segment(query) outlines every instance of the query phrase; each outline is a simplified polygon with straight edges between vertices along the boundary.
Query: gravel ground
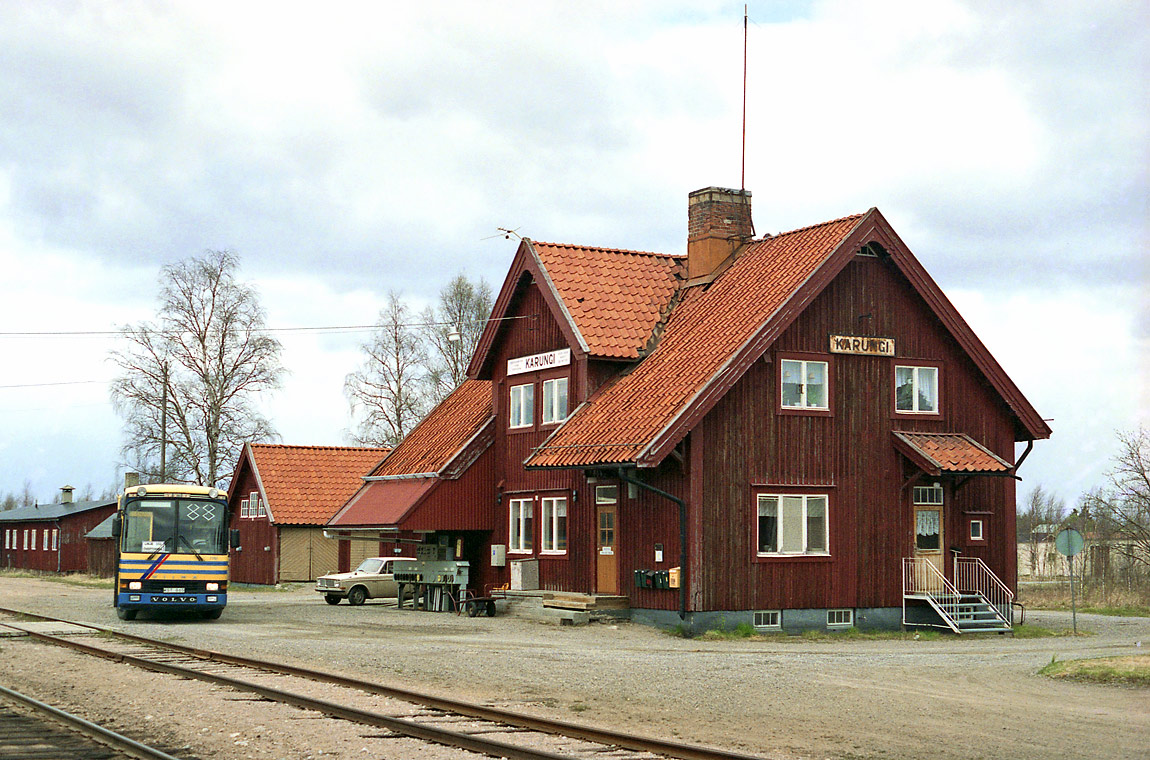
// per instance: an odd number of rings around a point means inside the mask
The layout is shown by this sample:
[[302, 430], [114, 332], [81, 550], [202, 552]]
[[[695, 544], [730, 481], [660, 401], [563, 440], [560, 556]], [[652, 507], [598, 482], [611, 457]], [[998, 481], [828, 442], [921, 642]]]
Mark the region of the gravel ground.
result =
[[[222, 620], [143, 619], [127, 624], [116, 619], [109, 603], [110, 591], [0, 575], [0, 606], [88, 621], [160, 639], [329, 670], [393, 685], [522, 709], [543, 715], [777, 758], [1150, 758], [1150, 691], [1054, 681], [1034, 675], [1049, 660], [1145, 653], [1150, 649], [1150, 618], [1111, 618], [1079, 614], [1079, 628], [1093, 634], [1075, 638], [943, 637], [931, 640], [821, 640], [705, 641], [678, 639], [644, 626], [618, 622], [565, 628], [517, 613], [481, 619], [399, 610], [380, 604], [329, 607], [310, 589], [233, 593]], [[35, 645], [0, 639], [0, 682], [99, 720], [123, 712], [121, 727], [140, 724], [202, 758], [431, 757], [426, 751], [398, 740], [363, 739], [372, 733], [350, 727], [341, 735], [299, 711], [218, 689], [192, 691], [181, 682]], [[1029, 612], [1026, 622], [1054, 629], [1070, 628], [1070, 614]]]

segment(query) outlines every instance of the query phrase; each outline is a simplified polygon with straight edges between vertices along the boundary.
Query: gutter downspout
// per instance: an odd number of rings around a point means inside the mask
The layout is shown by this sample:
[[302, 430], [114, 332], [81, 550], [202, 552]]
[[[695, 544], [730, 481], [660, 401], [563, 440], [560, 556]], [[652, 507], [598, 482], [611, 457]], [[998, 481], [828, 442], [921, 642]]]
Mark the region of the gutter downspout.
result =
[[681, 620], [685, 621], [686, 616], [687, 596], [687, 509], [685, 500], [676, 497], [660, 489], [626, 475], [623, 468], [619, 467], [617, 471], [619, 479], [627, 483], [632, 484], [669, 500], [677, 504], [679, 509], [680, 559], [679, 615]]
[[1016, 475], [1018, 469], [1023, 463], [1033, 449], [1034, 445], [1034, 439], [1029, 439], [1027, 442], [1027, 446], [1024, 452], [1014, 465], [1013, 470]]

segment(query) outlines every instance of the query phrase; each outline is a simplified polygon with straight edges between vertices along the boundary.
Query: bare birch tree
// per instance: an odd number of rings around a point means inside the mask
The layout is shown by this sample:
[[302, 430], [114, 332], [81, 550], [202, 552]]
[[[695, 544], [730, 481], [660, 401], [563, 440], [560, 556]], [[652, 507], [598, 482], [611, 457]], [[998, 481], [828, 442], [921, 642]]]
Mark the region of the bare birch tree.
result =
[[347, 376], [344, 389], [352, 408], [353, 417], [360, 417], [353, 437], [360, 446], [393, 446], [399, 443], [427, 412], [429, 399], [426, 390], [426, 352], [416, 325], [412, 323], [411, 309], [393, 290], [389, 295], [370, 342], [362, 346], [366, 356], [360, 368]]
[[[465, 380], [467, 368], [491, 313], [493, 297], [491, 288], [483, 279], [473, 283], [461, 272], [440, 293], [438, 305], [423, 311], [423, 337], [427, 345], [427, 374], [428, 390], [433, 404], [443, 400]], [[457, 335], [459, 340], [450, 339]]]
[[1140, 428], [1135, 431], [1118, 432], [1119, 449], [1109, 476], [1109, 483], [1106, 488], [1093, 490], [1084, 497], [1084, 505], [1104, 528], [1106, 533], [1116, 539], [1114, 550], [1123, 557], [1131, 568], [1140, 568], [1143, 573], [1150, 571], [1150, 431]]
[[1049, 493], [1041, 484], [1037, 484], [1019, 506], [1017, 523], [1017, 541], [1024, 545], [1031, 574], [1037, 576], [1050, 564], [1049, 553], [1054, 551], [1049, 543], [1043, 543], [1063, 520], [1066, 514], [1066, 506], [1064, 501], [1053, 493]]
[[[121, 371], [110, 388], [114, 408], [126, 419], [123, 452], [129, 464], [148, 480], [178, 480], [203, 485], [219, 485], [228, 478], [244, 442], [270, 440], [276, 436], [271, 424], [258, 410], [255, 403], [261, 393], [278, 388], [284, 371], [280, 362], [281, 344], [265, 332], [265, 313], [253, 288], [236, 280], [239, 261], [230, 251], [208, 251], [201, 257], [191, 257], [161, 269], [157, 320], [126, 327], [121, 331], [129, 346], [110, 355]], [[162, 420], [165, 416], [167, 433], [166, 472], [161, 472]]]

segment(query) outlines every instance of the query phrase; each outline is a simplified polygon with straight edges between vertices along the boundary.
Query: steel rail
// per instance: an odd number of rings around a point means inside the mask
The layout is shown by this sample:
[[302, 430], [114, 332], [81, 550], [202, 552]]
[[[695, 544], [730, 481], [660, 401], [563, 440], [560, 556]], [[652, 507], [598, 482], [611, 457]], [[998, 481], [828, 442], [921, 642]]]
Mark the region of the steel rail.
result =
[[4, 697], [65, 724], [78, 731], [85, 736], [139, 760], [180, 760], [174, 756], [129, 738], [72, 714], [0, 685], [0, 696]]
[[[205, 660], [300, 677], [355, 689], [432, 708], [511, 726], [639, 751], [644, 751], [684, 760], [762, 760], [759, 756], [749, 755], [716, 748], [672, 742], [650, 737], [637, 736], [563, 721], [531, 716], [379, 684], [307, 668], [276, 663], [150, 639], [87, 623], [72, 623], [144, 645], [161, 648]], [[0, 612], [27, 616], [53, 622], [72, 622], [1, 607]]]

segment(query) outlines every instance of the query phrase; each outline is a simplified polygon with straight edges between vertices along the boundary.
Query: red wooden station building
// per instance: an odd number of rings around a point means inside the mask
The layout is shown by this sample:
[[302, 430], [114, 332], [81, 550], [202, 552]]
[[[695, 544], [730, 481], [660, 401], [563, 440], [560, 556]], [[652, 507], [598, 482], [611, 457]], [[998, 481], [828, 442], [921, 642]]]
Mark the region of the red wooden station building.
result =
[[89, 572], [89, 548], [86, 535], [116, 511], [116, 500], [112, 499], [73, 501], [73, 487], [66, 486], [61, 489], [61, 502], [54, 504], [39, 504], [0, 512], [0, 567], [25, 569], [48, 572]]
[[418, 426], [367, 478], [327, 527], [346, 536], [441, 542], [470, 562], [473, 587], [500, 586], [529, 566], [541, 589], [627, 597], [632, 619], [699, 630], [723, 620], [768, 629], [896, 628], [901, 624], [936, 625], [958, 631], [1008, 629], [1015, 578], [1015, 478], [1033, 443], [1051, 431], [877, 209], [777, 235], [754, 235], [749, 192], [712, 187], [690, 194], [687, 256], [521, 241], [468, 371], [470, 379]]

